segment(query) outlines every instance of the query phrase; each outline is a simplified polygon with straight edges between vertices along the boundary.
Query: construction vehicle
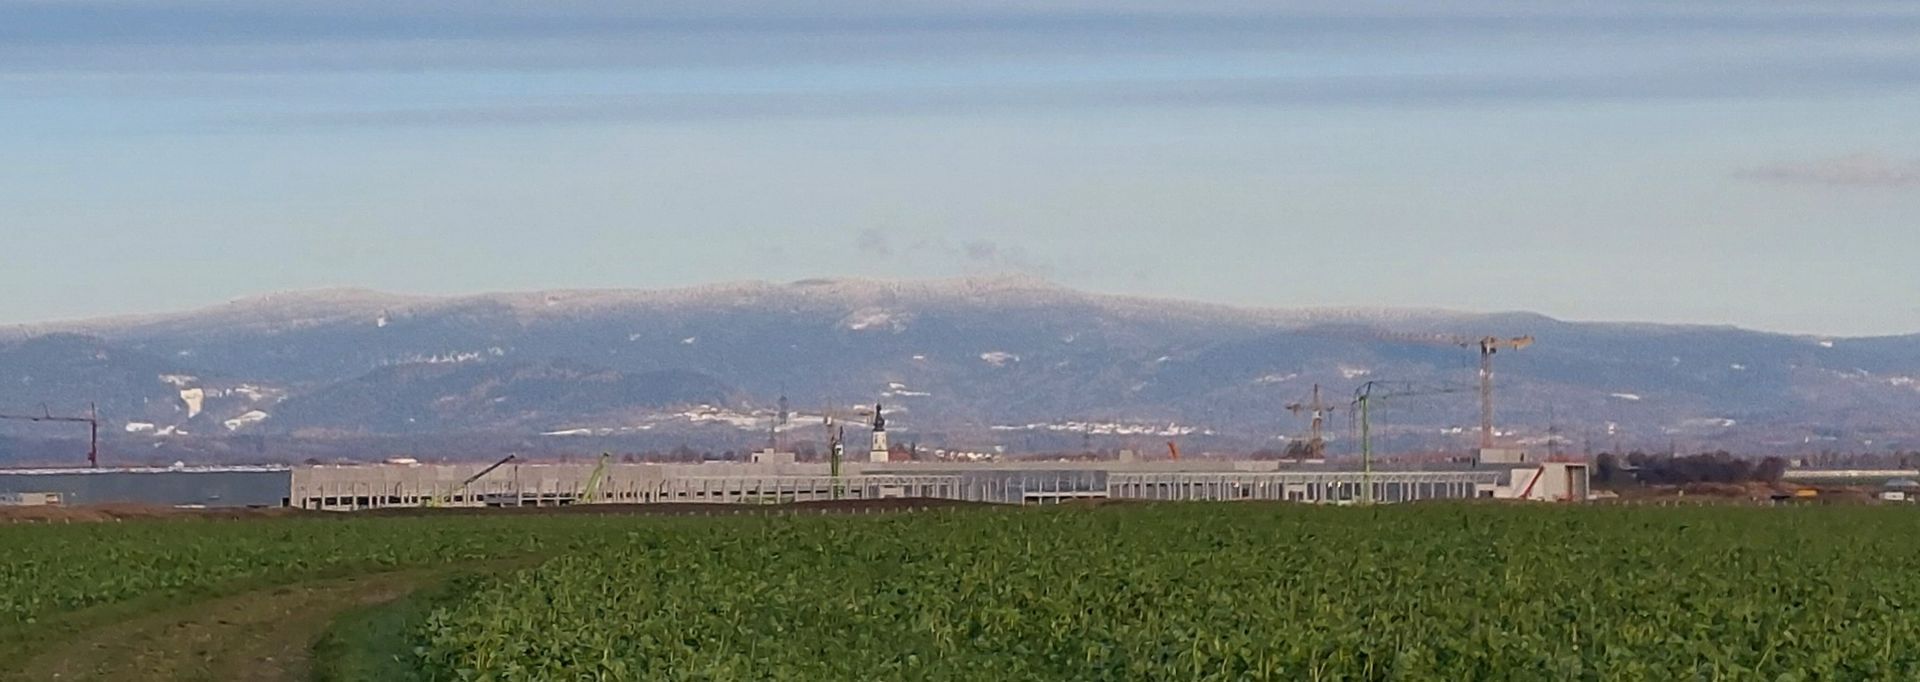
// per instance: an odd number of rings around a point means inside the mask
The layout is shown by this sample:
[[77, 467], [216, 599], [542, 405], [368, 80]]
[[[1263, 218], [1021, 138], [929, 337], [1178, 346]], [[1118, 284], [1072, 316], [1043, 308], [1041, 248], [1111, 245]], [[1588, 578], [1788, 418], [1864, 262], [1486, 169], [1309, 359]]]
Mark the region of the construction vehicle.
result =
[[598, 502], [609, 465], [612, 459], [611, 453], [603, 453], [589, 476], [580, 495], [576, 499], [576, 503], [594, 504]]
[[502, 466], [516, 460], [518, 455], [508, 455], [467, 478], [458, 485], [428, 499], [424, 505], [428, 507], [440, 507], [445, 506], [455, 491], [465, 489], [472, 484]]

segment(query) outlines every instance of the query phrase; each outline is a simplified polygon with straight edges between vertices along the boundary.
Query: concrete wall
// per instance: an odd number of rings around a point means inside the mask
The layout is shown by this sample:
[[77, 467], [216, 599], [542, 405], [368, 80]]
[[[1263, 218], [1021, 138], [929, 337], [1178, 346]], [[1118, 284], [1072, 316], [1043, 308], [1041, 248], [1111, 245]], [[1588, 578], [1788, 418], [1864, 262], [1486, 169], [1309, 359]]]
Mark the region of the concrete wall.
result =
[[62, 503], [62, 494], [55, 492], [11, 492], [9, 493], [0, 493], [0, 506], [30, 507], [47, 506], [56, 506]]
[[1585, 501], [1590, 494], [1590, 470], [1586, 463], [1546, 462], [1533, 467], [1513, 469], [1508, 483], [1499, 490], [1497, 497], [1538, 501]]

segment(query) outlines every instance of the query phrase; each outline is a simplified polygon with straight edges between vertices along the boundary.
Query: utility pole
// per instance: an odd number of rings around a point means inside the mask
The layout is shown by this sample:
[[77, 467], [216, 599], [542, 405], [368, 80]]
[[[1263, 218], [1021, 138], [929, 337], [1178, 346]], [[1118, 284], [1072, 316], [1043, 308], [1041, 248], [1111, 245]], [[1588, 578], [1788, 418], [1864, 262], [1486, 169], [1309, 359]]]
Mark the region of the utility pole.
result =
[[1370, 419], [1371, 409], [1375, 401], [1390, 397], [1396, 398], [1446, 394], [1461, 392], [1461, 389], [1440, 387], [1432, 388], [1420, 388], [1402, 382], [1397, 390], [1388, 390], [1388, 384], [1380, 381], [1368, 381], [1355, 390], [1355, 397], [1350, 414], [1357, 414], [1359, 419], [1363, 477], [1362, 503], [1373, 503], [1372, 472], [1371, 461], [1372, 457]]
[[99, 454], [98, 441], [99, 422], [96, 403], [90, 403], [88, 415], [83, 417], [54, 416], [43, 403], [41, 415], [22, 415], [0, 414], [0, 420], [39, 422], [84, 423], [89, 426], [89, 449], [87, 457], [90, 468], [98, 468], [98, 458]]
[[1556, 409], [1554, 405], [1549, 404], [1549, 426], [1548, 430], [1549, 438], [1548, 445], [1549, 457], [1549, 461], [1560, 461], [1561, 456], [1559, 438], [1559, 428], [1556, 419]]
[[1373, 382], [1369, 382], [1363, 386], [1363, 392], [1355, 399], [1358, 404], [1360, 418], [1363, 473], [1363, 486], [1362, 497], [1363, 503], [1372, 504], [1371, 438], [1370, 433], [1370, 406], [1373, 398], [1372, 394]]
[[769, 430], [768, 452], [780, 452], [785, 451], [783, 439], [783, 431], [787, 428], [790, 419], [789, 404], [788, 398], [783, 393], [778, 399], [778, 409]]
[[844, 427], [836, 424], [832, 416], [828, 415], [825, 419], [825, 423], [827, 431], [830, 468], [830, 475], [832, 479], [832, 499], [839, 499], [841, 495], [841, 465], [844, 454]]

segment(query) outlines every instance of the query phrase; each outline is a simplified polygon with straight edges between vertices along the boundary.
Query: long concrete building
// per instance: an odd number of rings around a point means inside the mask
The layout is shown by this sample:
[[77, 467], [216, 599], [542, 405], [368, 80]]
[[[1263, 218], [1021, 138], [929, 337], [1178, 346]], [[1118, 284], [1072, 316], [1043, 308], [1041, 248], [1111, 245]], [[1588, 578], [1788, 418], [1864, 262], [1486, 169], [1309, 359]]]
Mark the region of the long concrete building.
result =
[[473, 465], [382, 465], [305, 467], [293, 470], [288, 505], [311, 509], [360, 509], [437, 503], [452, 506], [513, 506], [604, 502], [634, 504], [672, 502], [775, 503], [843, 499], [926, 497], [1010, 504], [1043, 504], [1078, 499], [1215, 500], [1272, 500], [1314, 503], [1399, 502], [1430, 499], [1512, 498], [1543, 500], [1585, 500], [1588, 490], [1587, 466], [1578, 462], [1443, 470], [1361, 472], [1323, 468], [1297, 469], [1270, 462], [1226, 461], [1160, 462], [1017, 462], [961, 463], [847, 462], [837, 478], [821, 463], [607, 464], [595, 499], [581, 499], [597, 465], [590, 463], [512, 463], [464, 486], [460, 484], [480, 469]]
[[119, 502], [195, 506], [278, 506], [339, 511], [435, 505], [454, 507], [563, 505], [597, 503], [777, 503], [843, 499], [926, 497], [1008, 504], [1045, 504], [1082, 499], [1196, 500], [1267, 500], [1325, 504], [1483, 498], [1577, 501], [1588, 497], [1588, 475], [1585, 463], [1557, 463], [1364, 472], [1323, 466], [1301, 466], [1267, 461], [1190, 460], [1135, 462], [846, 462], [836, 478], [825, 463], [791, 462], [673, 464], [528, 462], [506, 464], [468, 483], [484, 466], [476, 464], [378, 464], [283, 467], [181, 467], [158, 469], [0, 470], [0, 493], [57, 493], [67, 505]]

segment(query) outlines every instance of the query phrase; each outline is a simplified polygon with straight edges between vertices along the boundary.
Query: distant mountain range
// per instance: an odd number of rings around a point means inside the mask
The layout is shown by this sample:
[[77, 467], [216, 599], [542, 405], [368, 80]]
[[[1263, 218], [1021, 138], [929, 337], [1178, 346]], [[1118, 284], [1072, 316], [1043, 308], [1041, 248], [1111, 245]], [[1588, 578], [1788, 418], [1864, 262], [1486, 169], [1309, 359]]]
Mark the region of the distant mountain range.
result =
[[[1474, 442], [1477, 354], [1446, 339], [1532, 335], [1536, 345], [1497, 356], [1498, 420], [1507, 440], [1538, 449], [1557, 439], [1568, 449], [1724, 447], [1775, 452], [1920, 448], [1920, 336], [1820, 339], [1720, 327], [1566, 322], [1535, 314], [1383, 309], [1257, 309], [1083, 293], [1026, 277], [903, 282], [840, 280], [731, 284], [663, 291], [551, 291], [438, 298], [343, 290], [277, 294], [184, 313], [104, 319], [13, 329], [0, 336], [0, 412], [79, 411], [95, 400], [120, 452], [208, 452], [190, 445], [252, 439], [245, 453], [391, 454], [382, 450], [465, 452], [475, 443], [566, 451], [607, 447], [744, 449], [766, 443], [779, 396], [788, 396], [795, 414], [782, 438], [790, 444], [819, 439], [821, 414], [883, 402], [901, 440], [963, 449], [1160, 448], [1170, 438], [1228, 451], [1281, 447], [1305, 428], [1284, 406], [1305, 399], [1315, 384], [1343, 408], [1363, 381], [1420, 393], [1379, 400], [1374, 429], [1398, 448], [1464, 449]], [[50, 437], [50, 426], [10, 424], [0, 432], [16, 439]], [[1345, 416], [1331, 430], [1336, 441], [1350, 440]]]

